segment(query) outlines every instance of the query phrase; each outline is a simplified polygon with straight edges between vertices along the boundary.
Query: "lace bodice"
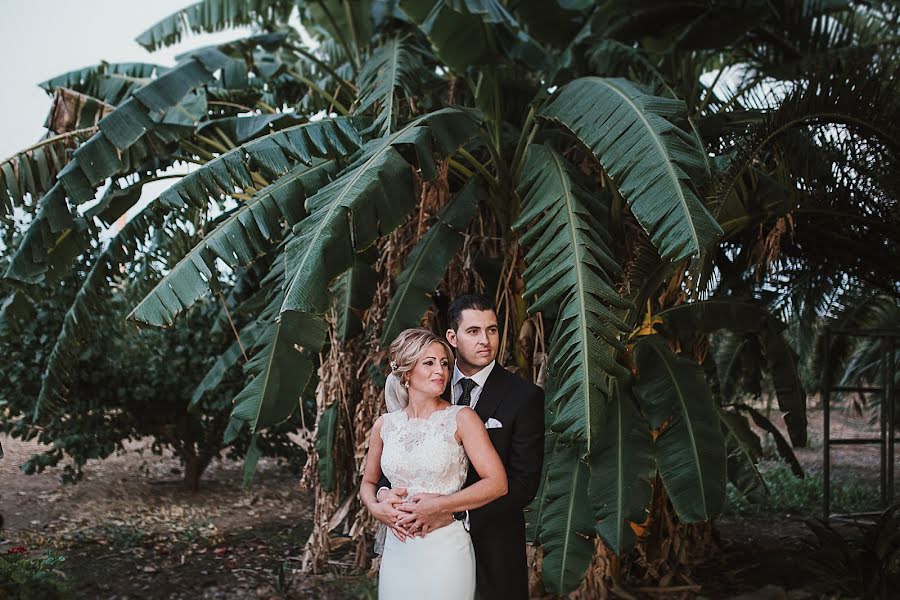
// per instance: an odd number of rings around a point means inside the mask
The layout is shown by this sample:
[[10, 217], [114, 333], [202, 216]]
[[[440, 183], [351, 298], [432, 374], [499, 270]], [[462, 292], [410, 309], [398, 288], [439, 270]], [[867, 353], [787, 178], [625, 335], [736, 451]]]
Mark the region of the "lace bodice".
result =
[[409, 419], [403, 410], [385, 414], [381, 431], [383, 445], [381, 468], [393, 487], [406, 487], [410, 496], [421, 493], [451, 494], [461, 489], [466, 479], [469, 463], [463, 447], [455, 439], [457, 414], [465, 407], [452, 406], [432, 413], [427, 419]]

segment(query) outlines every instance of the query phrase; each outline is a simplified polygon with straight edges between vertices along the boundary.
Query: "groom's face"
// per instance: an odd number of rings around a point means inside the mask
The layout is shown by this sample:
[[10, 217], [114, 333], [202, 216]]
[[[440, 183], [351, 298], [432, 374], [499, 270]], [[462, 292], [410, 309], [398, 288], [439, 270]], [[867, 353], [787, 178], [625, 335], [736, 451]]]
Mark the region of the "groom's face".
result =
[[462, 372], [467, 375], [472, 375], [486, 366], [496, 358], [499, 346], [499, 332], [496, 314], [491, 310], [466, 309], [462, 311], [458, 330], [449, 329], [446, 335], [449, 342], [456, 350], [458, 364]]

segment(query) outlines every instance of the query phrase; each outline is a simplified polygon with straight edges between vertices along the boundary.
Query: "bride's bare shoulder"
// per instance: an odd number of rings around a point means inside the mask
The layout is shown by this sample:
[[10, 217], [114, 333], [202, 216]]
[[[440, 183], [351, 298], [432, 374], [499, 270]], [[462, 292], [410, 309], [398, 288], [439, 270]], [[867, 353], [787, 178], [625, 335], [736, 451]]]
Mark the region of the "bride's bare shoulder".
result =
[[456, 418], [457, 422], [457, 427], [472, 427], [476, 426], [484, 428], [484, 426], [480, 418], [472, 408], [467, 406], [458, 407]]

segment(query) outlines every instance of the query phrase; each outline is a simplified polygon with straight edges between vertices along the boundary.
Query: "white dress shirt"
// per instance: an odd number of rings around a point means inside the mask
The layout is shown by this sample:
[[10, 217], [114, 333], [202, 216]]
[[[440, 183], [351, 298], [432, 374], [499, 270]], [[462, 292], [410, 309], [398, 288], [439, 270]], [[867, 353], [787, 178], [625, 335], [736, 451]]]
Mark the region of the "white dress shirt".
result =
[[[494, 360], [478, 372], [469, 378], [473, 380], [477, 384], [470, 393], [470, 402], [469, 406], [474, 409], [480, 396], [484, 386], [497, 360]], [[452, 380], [451, 392], [452, 404], [457, 404], [463, 393], [462, 385], [459, 380], [467, 377], [459, 370], [458, 365], [455, 365]]]

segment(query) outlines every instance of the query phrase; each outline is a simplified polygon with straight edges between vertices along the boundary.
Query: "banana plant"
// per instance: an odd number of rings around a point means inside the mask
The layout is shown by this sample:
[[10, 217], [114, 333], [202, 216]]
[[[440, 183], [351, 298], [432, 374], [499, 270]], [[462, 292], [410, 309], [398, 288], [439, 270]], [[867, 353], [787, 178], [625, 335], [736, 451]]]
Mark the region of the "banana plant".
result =
[[[332, 525], [345, 520], [360, 544], [366, 537], [356, 522], [354, 452], [364, 444], [364, 422], [377, 412], [380, 356], [398, 331], [426, 320], [440, 327], [447, 296], [473, 288], [495, 291], [504, 328], [501, 360], [542, 381], [546, 395], [547, 454], [541, 491], [528, 511], [529, 538], [542, 549], [545, 589], [564, 594], [582, 585], [599, 537], [616, 554], [626, 553], [646, 537], [653, 498], [664, 494], [682, 523], [711, 522], [722, 507], [727, 479], [749, 492], [759, 488], [757, 437], [748, 423], [779, 432], [739, 395], [768, 372], [790, 436], [777, 442], [785, 455], [806, 441], [805, 396], [797, 355], [776, 315], [806, 306], [798, 273], [814, 269], [824, 277], [815, 294], [862, 279], [887, 288], [895, 281], [900, 225], [888, 199], [896, 197], [897, 101], [895, 14], [875, 7], [840, 3], [754, 2], [741, 9], [657, 0], [622, 2], [455, 0], [344, 1], [202, 0], [160, 21], [137, 38], [150, 51], [200, 33], [250, 25], [257, 31], [250, 38], [188, 54], [175, 68], [110, 63], [62, 75], [45, 83], [46, 90], [104, 107], [94, 135], [63, 160], [22, 158], [1, 167], [0, 198], [4, 206], [33, 205], [34, 218], [14, 245], [6, 274], [17, 286], [3, 306], [12, 306], [86, 250], [103, 259], [71, 312], [45, 379], [41, 412], [65, 408], [65, 372], [73, 367], [85, 315], [104, 310], [99, 288], [114, 286], [113, 271], [148, 278], [129, 317], [137, 323], [165, 327], [207, 295], [219, 295], [237, 345], [220, 356], [193, 396], [209, 394], [224, 370], [243, 364], [246, 381], [230, 416], [229, 440], [247, 425], [254, 435], [315, 404], [315, 456], [320, 506], [343, 506]], [[165, 168], [189, 163], [197, 166], [144, 208], [152, 225], [128, 234], [132, 255], [104, 248], [112, 226], [102, 219], [138, 202], [137, 188]], [[173, 227], [201, 233], [175, 265], [144, 259], [173, 251]], [[341, 400], [325, 393], [340, 387], [315, 375], [338, 372], [337, 357], [353, 366]], [[717, 367], [702, 352], [724, 330], [739, 341], [717, 351], [729, 359]], [[115, 185], [97, 213], [83, 211], [101, 184]]]

